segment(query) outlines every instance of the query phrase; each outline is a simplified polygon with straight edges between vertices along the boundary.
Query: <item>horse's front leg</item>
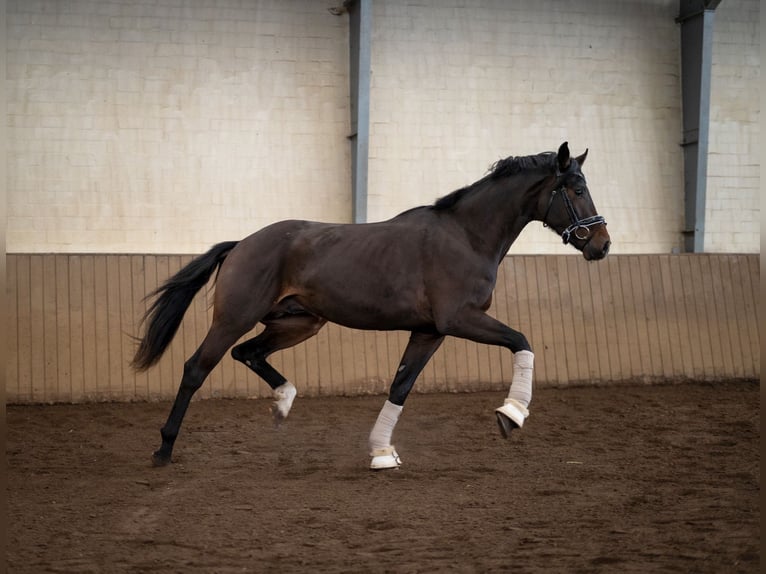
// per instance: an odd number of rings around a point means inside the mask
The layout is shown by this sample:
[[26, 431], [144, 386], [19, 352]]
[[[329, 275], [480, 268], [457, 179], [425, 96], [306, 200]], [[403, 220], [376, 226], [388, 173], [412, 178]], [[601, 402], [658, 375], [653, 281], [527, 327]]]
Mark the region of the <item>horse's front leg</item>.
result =
[[496, 409], [497, 422], [504, 438], [508, 438], [513, 430], [522, 426], [529, 413], [528, 409], [532, 396], [534, 357], [526, 337], [522, 334], [479, 310], [468, 310], [453, 317], [443, 327], [444, 333], [485, 344], [504, 346], [513, 352], [513, 374], [509, 392], [502, 406]]
[[421, 371], [444, 340], [444, 336], [440, 334], [412, 332], [408, 343], [390, 389], [389, 397], [382, 408], [369, 437], [370, 456], [372, 457], [370, 468], [374, 470], [397, 468], [401, 465], [401, 459], [391, 443], [392, 434], [401, 414], [405, 401]]

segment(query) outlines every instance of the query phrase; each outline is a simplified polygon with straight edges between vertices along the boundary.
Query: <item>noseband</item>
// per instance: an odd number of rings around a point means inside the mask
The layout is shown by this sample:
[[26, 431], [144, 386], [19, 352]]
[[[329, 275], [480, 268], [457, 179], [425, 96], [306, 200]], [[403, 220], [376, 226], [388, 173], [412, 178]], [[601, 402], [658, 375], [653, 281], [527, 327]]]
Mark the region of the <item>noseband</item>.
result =
[[[571, 223], [561, 234], [564, 244], [569, 243], [571, 234], [574, 233], [575, 237], [580, 240], [586, 240], [590, 233], [590, 227], [600, 224], [606, 225], [605, 217], [597, 215], [581, 219], [577, 213], [566, 191], [566, 186], [562, 183], [562, 185], [552, 191], [550, 200], [543, 219], [543, 226], [548, 227], [547, 219], [554, 201], [559, 192], [564, 202], [570, 218]], [[579, 231], [584, 229], [584, 232]]]

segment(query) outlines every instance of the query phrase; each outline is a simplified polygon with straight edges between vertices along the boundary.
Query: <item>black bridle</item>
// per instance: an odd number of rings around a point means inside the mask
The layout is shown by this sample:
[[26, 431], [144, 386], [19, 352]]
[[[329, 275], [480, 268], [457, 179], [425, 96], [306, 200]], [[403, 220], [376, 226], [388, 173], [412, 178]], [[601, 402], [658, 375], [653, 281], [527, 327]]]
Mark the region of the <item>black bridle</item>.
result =
[[[575, 237], [581, 241], [587, 239], [590, 234], [590, 227], [600, 224], [606, 225], [605, 217], [598, 215], [592, 216], [585, 218], [580, 218], [566, 191], [566, 184], [563, 183], [552, 191], [550, 200], [543, 219], [543, 226], [548, 227], [547, 219], [556, 196], [560, 194], [564, 202], [570, 218], [571, 223], [561, 234], [564, 245], [569, 242], [571, 234], [574, 233]], [[585, 230], [583, 235], [580, 234], [580, 229]]]

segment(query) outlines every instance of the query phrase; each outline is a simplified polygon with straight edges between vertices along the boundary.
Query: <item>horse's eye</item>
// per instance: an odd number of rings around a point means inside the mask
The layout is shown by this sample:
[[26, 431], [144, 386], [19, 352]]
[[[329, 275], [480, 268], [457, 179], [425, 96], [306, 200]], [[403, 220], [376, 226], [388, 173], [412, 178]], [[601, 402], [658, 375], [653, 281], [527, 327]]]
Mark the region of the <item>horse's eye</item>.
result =
[[584, 194], [585, 190], [585, 188], [579, 187], [574, 189], [576, 190], [575, 191], [576, 195], [580, 196]]

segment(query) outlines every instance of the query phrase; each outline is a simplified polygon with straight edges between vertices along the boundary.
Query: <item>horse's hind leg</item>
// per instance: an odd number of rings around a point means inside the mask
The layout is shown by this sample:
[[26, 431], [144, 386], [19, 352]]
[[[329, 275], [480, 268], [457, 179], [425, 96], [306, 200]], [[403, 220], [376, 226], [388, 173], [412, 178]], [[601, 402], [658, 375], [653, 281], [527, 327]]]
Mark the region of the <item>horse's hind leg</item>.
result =
[[308, 339], [316, 334], [327, 321], [323, 318], [306, 313], [298, 313], [271, 317], [264, 320], [266, 328], [261, 334], [233, 348], [232, 357], [246, 365], [263, 379], [273, 389], [275, 400], [271, 411], [278, 426], [288, 415], [297, 392], [295, 386], [266, 361], [267, 357], [277, 351], [291, 347]]
[[203, 342], [194, 354], [185, 362], [182, 379], [173, 405], [168, 418], [161, 430], [162, 443], [159, 449], [154, 452], [152, 459], [155, 466], [164, 466], [170, 462], [174, 444], [179, 432], [181, 424], [193, 395], [199, 389], [210, 372], [218, 363], [230, 346], [249, 329], [234, 329], [215, 320]]

